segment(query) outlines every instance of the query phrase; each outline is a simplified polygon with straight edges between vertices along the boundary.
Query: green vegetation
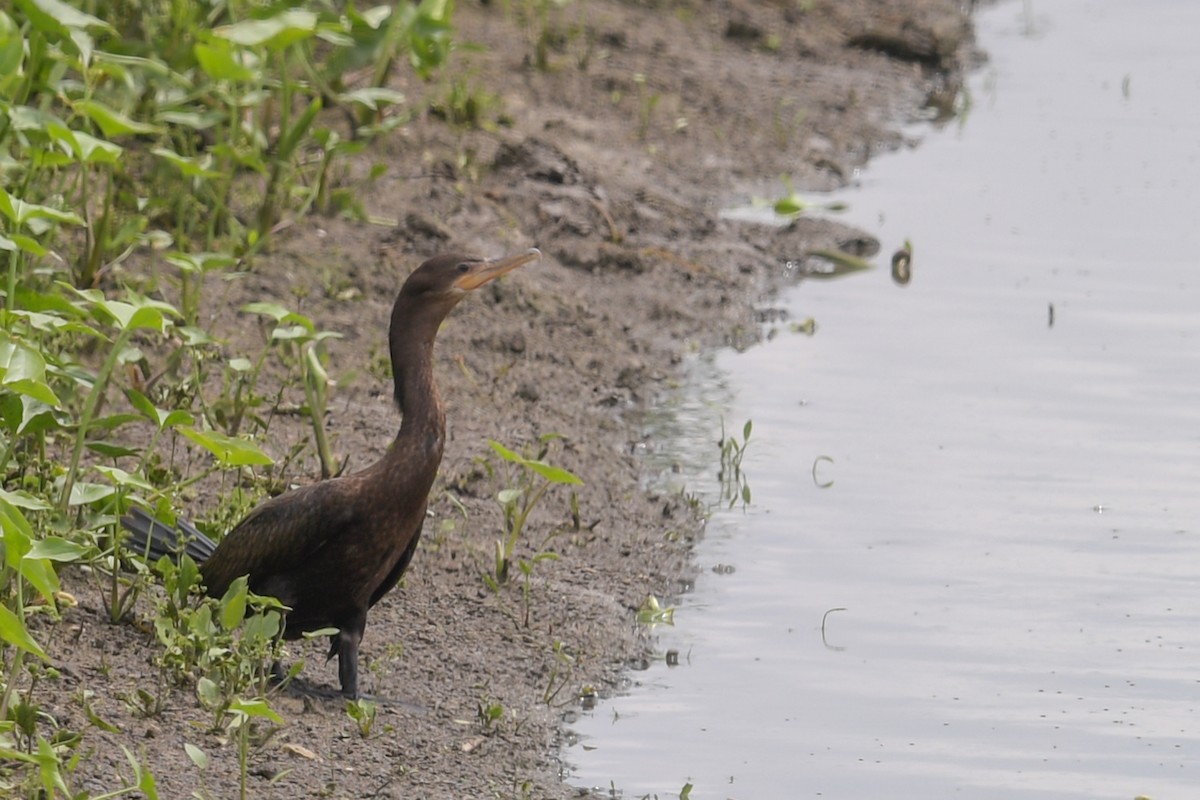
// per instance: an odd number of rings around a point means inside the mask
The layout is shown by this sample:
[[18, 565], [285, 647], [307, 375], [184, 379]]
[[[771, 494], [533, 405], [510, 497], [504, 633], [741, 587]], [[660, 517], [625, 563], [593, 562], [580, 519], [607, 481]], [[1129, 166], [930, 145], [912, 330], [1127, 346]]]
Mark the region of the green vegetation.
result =
[[[504, 512], [504, 529], [502, 538], [496, 541], [493, 571], [482, 576], [485, 584], [497, 594], [508, 581], [515, 552], [530, 515], [551, 487], [557, 485], [579, 485], [583, 482], [571, 472], [548, 464], [545, 460], [552, 442], [561, 439], [556, 433], [539, 436], [537, 456], [531, 457], [523, 456], [490, 439], [490, 447], [501, 459], [501, 469], [498, 473], [488, 461], [483, 464], [494, 481], [500, 476], [504, 487], [497, 492], [497, 500]], [[552, 528], [536, 547], [532, 556], [517, 559], [517, 566], [524, 579], [522, 584], [523, 626], [528, 627], [530, 611], [530, 584], [535, 565], [541, 561], [558, 559], [558, 554], [547, 549], [551, 540], [566, 530], [580, 530], [577, 495], [571, 493], [571, 524]]]
[[[342, 7], [312, 0], [270, 5], [99, 0], [81, 5], [52, 0], [18, 0], [0, 10], [0, 460], [0, 546], [0, 795], [19, 797], [157, 797], [154, 776], [128, 751], [128, 776], [113, 776], [114, 790], [90, 795], [72, 788], [74, 770], [95, 745], [84, 743], [87, 730], [67, 730], [38, 701], [40, 683], [57, 678], [45, 649], [46, 629], [74, 599], [62, 591], [57, 570], [71, 563], [98, 585], [111, 622], [125, 621], [155, 575], [145, 563], [122, 552], [119, 517], [135, 498], [168, 517], [187, 487], [218, 473], [227, 501], [209, 522], [222, 530], [269, 491], [307, 444], [296, 445], [279, 464], [259, 447], [289, 391], [302, 395], [324, 475], [339, 471], [322, 420], [332, 385], [324, 343], [331, 335], [279, 304], [254, 304], [242, 310], [267, 322], [262, 352], [229, 358], [200, 320], [211, 277], [249, 268], [279, 226], [309, 213], [361, 215], [354, 186], [341, 185], [341, 162], [408, 118], [412, 110], [390, 80], [401, 69], [428, 79], [451, 53], [453, 0]], [[237, 581], [221, 599], [201, 597], [195, 563], [153, 565], [162, 582], [152, 628], [160, 644], [158, 684], [125, 699], [138, 714], [159, 714], [168, 687], [194, 684], [199, 703], [213, 714], [213, 727], [237, 744], [242, 798], [247, 794], [248, 755], [284, 723], [266, 700], [269, 669], [280, 653], [281, 607]], [[269, 359], [277, 359], [285, 377], [278, 391], [264, 392], [259, 380]], [[87, 690], [75, 697], [93, 729], [118, 730], [95, 713]], [[370, 735], [374, 711], [361, 704], [354, 719], [362, 736]], [[191, 744], [187, 753], [203, 774], [209, 757]], [[211, 467], [193, 467], [187, 449], [211, 456]], [[385, 169], [377, 165], [358, 180], [375, 180]]]
[[741, 442], [734, 434], [726, 432], [723, 417], [721, 423], [721, 437], [718, 442], [721, 453], [718, 474], [718, 482], [721, 494], [721, 501], [731, 508], [740, 501], [744, 509], [751, 502], [751, 492], [747, 477], [742, 469], [742, 462], [749, 443], [753, 427], [752, 420], [747, 420], [743, 427]]

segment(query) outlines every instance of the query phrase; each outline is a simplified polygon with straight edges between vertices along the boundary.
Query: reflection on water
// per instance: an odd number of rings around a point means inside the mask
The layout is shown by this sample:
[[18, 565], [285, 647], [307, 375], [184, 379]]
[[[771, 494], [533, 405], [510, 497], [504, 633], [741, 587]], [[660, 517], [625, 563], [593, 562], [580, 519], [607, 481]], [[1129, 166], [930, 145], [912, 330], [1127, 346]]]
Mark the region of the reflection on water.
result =
[[[746, 512], [715, 513], [696, 554], [703, 572], [659, 644], [678, 653], [677, 667], [656, 660], [629, 694], [602, 703], [575, 727], [586, 746], [567, 751], [579, 785], [615, 787], [626, 797], [674, 797], [690, 781], [693, 797], [999, 798], [1191, 797], [1200, 783], [1200, 402], [1200, 284], [1197, 276], [1200, 101], [1200, 5], [1159, 0], [1136, 4], [1065, 1], [1032, 5], [1034, 36], [1021, 4], [1004, 4], [980, 15], [981, 40], [994, 59], [970, 84], [974, 104], [964, 128], [929, 134], [922, 149], [881, 159], [845, 196], [851, 218], [882, 241], [881, 269], [835, 282], [803, 282], [787, 300], [792, 319], [817, 318], [812, 338], [787, 330], [742, 354], [722, 352], [696, 358], [679, 401], [653, 427], [646, 446], [653, 474], [695, 492], [714, 492], [721, 419], [734, 431], [751, 418], [755, 429], [744, 463], [754, 500]], [[908, 240], [917, 266], [901, 289], [887, 275], [887, 258]]]

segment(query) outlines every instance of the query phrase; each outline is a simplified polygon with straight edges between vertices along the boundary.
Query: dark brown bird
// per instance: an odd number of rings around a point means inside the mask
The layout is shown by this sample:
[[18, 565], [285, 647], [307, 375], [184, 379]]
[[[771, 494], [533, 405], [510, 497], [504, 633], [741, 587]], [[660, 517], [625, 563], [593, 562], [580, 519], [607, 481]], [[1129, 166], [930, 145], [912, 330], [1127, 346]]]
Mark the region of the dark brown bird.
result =
[[388, 452], [373, 465], [357, 473], [309, 485], [273, 498], [254, 509], [217, 544], [184, 521], [175, 530], [135, 506], [122, 522], [131, 532], [130, 549], [157, 557], [184, 549], [200, 566], [208, 595], [221, 597], [234, 579], [247, 574], [251, 591], [275, 597], [289, 607], [284, 638], [297, 639], [304, 632], [335, 626], [340, 632], [331, 637], [330, 657], [338, 655], [341, 692], [352, 698], [358, 697], [358, 650], [365, 628], [367, 611], [395, 586], [413, 558], [425, 517], [428, 497], [442, 457], [445, 434], [445, 412], [433, 375], [433, 343], [441, 322], [465, 294], [520, 266], [541, 258], [537, 249], [499, 259], [487, 260], [455, 254], [441, 255], [426, 261], [407, 278], [395, 302], [390, 323], [389, 341], [396, 400], [402, 414], [401, 428]]

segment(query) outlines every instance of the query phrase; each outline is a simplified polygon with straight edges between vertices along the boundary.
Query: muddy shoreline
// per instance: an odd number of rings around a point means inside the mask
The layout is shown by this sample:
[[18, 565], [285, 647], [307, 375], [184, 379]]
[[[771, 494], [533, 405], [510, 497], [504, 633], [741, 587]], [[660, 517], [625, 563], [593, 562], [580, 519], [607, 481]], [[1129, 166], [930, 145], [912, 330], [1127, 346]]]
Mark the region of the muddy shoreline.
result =
[[[691, 0], [645, 4], [580, 0], [553, 12], [544, 69], [535, 67], [538, 24], [497, 3], [460, 2], [456, 18], [460, 40], [484, 45], [460, 50], [447, 74], [426, 85], [411, 81], [397, 88], [434, 105], [357, 161], [342, 180], [360, 182], [376, 162], [389, 165], [383, 178], [362, 185], [361, 202], [375, 223], [311, 217], [284, 228], [251, 273], [211, 288], [209, 328], [222, 332], [229, 357], [251, 350], [262, 333], [236, 310], [252, 299], [277, 298], [343, 337], [330, 343], [335, 389], [326, 421], [335, 451], [359, 470], [383, 453], [399, 423], [378, 368], [392, 299], [404, 276], [426, 256], [452, 249], [494, 254], [538, 245], [547, 258], [478, 293], [453, 312], [439, 338], [437, 375], [448, 407], [449, 439], [420, 550], [402, 586], [372, 610], [362, 648], [364, 688], [385, 700], [370, 736], [363, 738], [340, 704], [282, 695], [272, 702], [287, 724], [252, 752], [250, 767], [253, 797], [572, 797], [579, 792], [561, 780], [562, 725], [587, 693], [612, 693], [630, 664], [653, 656], [654, 643], [634, 617], [647, 596], [672, 598], [695, 573], [688, 554], [704, 523], [683, 497], [644, 493], [635, 448], [640, 413], [672, 387], [680, 358], [702, 346], [754, 342], [788, 261], [862, 236], [833, 220], [802, 217], [780, 228], [722, 220], [721, 207], [782, 191], [781, 174], [810, 192], [845, 185], [872, 154], [905, 145], [896, 128], [953, 88], [974, 57], [970, 25], [953, 0], [920, 0], [897, 10], [885, 0], [744, 3]], [[236, 749], [214, 732], [187, 687], [171, 690], [159, 714], [139, 714], [129, 701], [153, 674], [154, 640], [137, 626], [107, 624], [92, 583], [75, 576], [80, 605], [47, 635], [61, 677], [41, 697], [60, 722], [87, 728], [79, 693], [92, 692], [91, 708], [117, 730], [86, 733], [93, 757], [81, 765], [76, 789], [111, 790], [127, 746], [156, 775], [161, 797], [237, 795]], [[548, 492], [516, 554], [555, 553], [534, 568], [527, 607], [518, 584], [493, 593], [483, 582], [503, 520], [494, 493], [507, 484], [486, 440], [529, 451], [546, 434], [557, 434], [546, 459], [581, 476], [576, 520], [565, 488]], [[316, 645], [290, 648], [313, 684], [333, 684], [336, 672]], [[268, 449], [279, 456], [310, 434], [301, 420], [282, 420]], [[202, 517], [220, 506], [221, 486], [198, 486], [189, 514]], [[454, 86], [477, 98], [475, 125], [455, 125]], [[311, 452], [291, 464], [290, 482], [312, 482], [320, 472]], [[203, 773], [186, 757], [184, 742], [202, 748], [211, 760]]]

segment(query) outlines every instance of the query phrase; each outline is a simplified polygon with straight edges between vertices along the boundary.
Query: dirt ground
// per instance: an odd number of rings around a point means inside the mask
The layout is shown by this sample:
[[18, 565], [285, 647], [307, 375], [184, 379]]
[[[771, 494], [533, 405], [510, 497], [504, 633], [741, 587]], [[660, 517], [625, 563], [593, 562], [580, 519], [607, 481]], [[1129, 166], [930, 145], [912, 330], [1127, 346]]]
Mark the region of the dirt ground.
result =
[[[283, 228], [249, 275], [209, 285], [207, 308], [231, 358], [255, 344], [258, 325], [236, 310], [251, 298], [280, 301], [344, 337], [330, 343], [334, 389], [327, 424], [335, 451], [359, 470], [381, 455], [400, 424], [379, 364], [392, 300], [405, 275], [427, 256], [453, 249], [492, 255], [537, 245], [546, 257], [469, 298], [451, 315], [438, 340], [438, 376], [448, 408], [450, 434], [422, 545], [403, 584], [372, 611], [363, 645], [365, 691], [387, 699], [369, 738], [362, 738], [340, 703], [283, 694], [271, 701], [287, 723], [250, 755], [250, 796], [362, 798], [577, 797], [558, 748], [585, 686], [605, 695], [617, 689], [628, 667], [654, 655], [654, 640], [634, 614], [649, 594], [671, 601], [695, 574], [688, 552], [704, 523], [683, 497], [645, 492], [635, 451], [641, 414], [671, 389], [681, 357], [701, 346], [753, 343], [770, 311], [771, 296], [810, 249], [854, 244], [862, 235], [831, 220], [803, 217], [782, 228], [727, 221], [718, 210], [756, 196], [779, 197], [786, 174], [801, 191], [844, 186], [873, 154], [905, 145], [897, 127], [951, 97], [974, 55], [970, 23], [957, 0], [663, 0], [645, 3], [578, 0], [551, 9], [545, 68], [535, 66], [537, 26], [518, 11], [537, 4], [461, 1], [455, 16], [461, 47], [447, 72], [427, 85], [410, 80], [398, 88], [438, 102], [360, 158], [345, 180], [359, 180], [375, 162], [390, 168], [359, 196], [375, 223], [309, 217]], [[108, 625], [92, 584], [68, 573], [67, 584], [82, 602], [46, 635], [61, 677], [40, 684], [34, 695], [64, 727], [87, 728], [80, 697], [90, 691], [95, 712], [120, 730], [88, 729], [74, 789], [101, 793], [128, 772], [122, 744], [152, 770], [164, 798], [237, 796], [237, 749], [207, 729], [211, 719], [186, 687], [172, 692], [160, 714], [139, 716], [127, 699], [153, 680], [156, 641], [136, 625]], [[533, 575], [527, 625], [518, 585], [493, 593], [483, 582], [503, 520], [494, 495], [502, 485], [487, 476], [488, 438], [521, 450], [549, 432], [563, 437], [546, 457], [580, 475], [578, 530], [572, 525], [569, 490], [549, 492], [518, 553], [527, 557], [558, 526], [569, 529], [544, 544], [560, 558], [539, 563]], [[486, 129], [447, 123], [459, 107], [448, 100], [455, 78], [479, 100]], [[292, 645], [310, 683], [334, 686], [337, 672], [317, 646]], [[309, 434], [301, 421], [282, 422], [267, 448], [278, 457]], [[293, 484], [318, 479], [316, 462], [306, 455], [290, 467]], [[189, 516], [213, 514], [221, 497], [200, 488]], [[203, 773], [184, 754], [185, 741], [209, 753]], [[479, 709], [499, 704], [503, 716], [485, 725]], [[902, 243], [883, 242], [884, 257]]]

